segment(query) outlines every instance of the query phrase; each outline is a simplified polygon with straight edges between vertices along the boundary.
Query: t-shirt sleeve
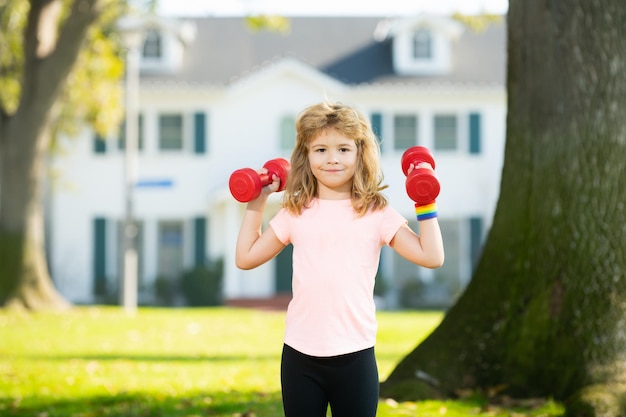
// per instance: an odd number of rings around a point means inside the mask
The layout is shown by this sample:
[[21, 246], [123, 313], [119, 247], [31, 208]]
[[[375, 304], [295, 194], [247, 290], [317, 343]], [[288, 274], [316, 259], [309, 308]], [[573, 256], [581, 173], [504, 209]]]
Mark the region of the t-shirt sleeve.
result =
[[403, 216], [390, 206], [387, 206], [383, 211], [383, 219], [381, 231], [381, 236], [385, 244], [389, 245], [389, 244], [399, 229], [409, 222]]
[[286, 209], [282, 208], [270, 221], [269, 224], [272, 228], [277, 238], [285, 245], [290, 244], [290, 229], [289, 225], [290, 215]]

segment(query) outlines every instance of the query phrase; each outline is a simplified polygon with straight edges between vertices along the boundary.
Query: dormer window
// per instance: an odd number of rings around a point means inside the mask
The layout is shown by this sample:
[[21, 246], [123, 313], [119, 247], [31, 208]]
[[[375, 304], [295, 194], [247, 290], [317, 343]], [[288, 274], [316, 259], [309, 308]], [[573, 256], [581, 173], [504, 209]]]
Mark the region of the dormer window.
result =
[[421, 16], [416, 18], [400, 19], [392, 22], [386, 21], [377, 28], [376, 36], [379, 40], [390, 36], [393, 41], [392, 52], [393, 64], [396, 74], [410, 76], [434, 76], [443, 75], [450, 71], [452, 50], [453, 43], [463, 31], [462, 25], [450, 19], [431, 16]]
[[162, 41], [161, 36], [159, 32], [153, 29], [147, 32], [143, 48], [143, 59], [152, 59], [159, 60], [162, 56]]
[[182, 65], [184, 46], [175, 36], [165, 29], [159, 28], [152, 28], [146, 31], [142, 50], [142, 54], [140, 67], [142, 74], [169, 74], [173, 73]]
[[143, 36], [143, 45], [141, 49], [141, 55], [140, 68], [141, 74], [173, 74], [181, 68], [184, 56], [185, 47], [194, 40], [196, 31], [195, 26], [189, 22], [182, 22], [177, 20], [160, 18], [155, 16], [149, 16], [147, 19], [130, 20], [128, 26], [133, 27], [139, 27]]
[[413, 39], [413, 55], [414, 59], [419, 60], [423, 60], [432, 58], [432, 39], [430, 31], [424, 29], [420, 29], [415, 32]]

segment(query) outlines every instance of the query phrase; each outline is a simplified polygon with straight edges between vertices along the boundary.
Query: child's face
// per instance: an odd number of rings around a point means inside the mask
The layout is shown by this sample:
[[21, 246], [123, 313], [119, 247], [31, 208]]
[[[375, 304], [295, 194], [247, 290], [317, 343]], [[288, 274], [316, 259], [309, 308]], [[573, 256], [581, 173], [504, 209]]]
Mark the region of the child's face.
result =
[[317, 180], [318, 186], [318, 198], [323, 199], [347, 199], [351, 197], [352, 185], [357, 163], [358, 151], [355, 141], [352, 139], [344, 136], [334, 129], [327, 129], [311, 141], [309, 145], [308, 160], [313, 174]]

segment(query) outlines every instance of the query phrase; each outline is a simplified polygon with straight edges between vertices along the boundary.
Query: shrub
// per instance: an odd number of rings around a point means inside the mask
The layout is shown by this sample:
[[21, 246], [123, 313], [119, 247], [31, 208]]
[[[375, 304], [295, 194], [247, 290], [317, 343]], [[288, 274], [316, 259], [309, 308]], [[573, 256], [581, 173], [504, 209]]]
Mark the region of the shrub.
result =
[[187, 271], [181, 276], [180, 285], [181, 291], [188, 305], [196, 307], [203, 306], [214, 306], [221, 305], [223, 301], [222, 292], [223, 270], [223, 262], [220, 260], [208, 266], [199, 266]]
[[416, 278], [407, 281], [401, 289], [399, 302], [401, 306], [407, 308], [419, 308], [423, 306], [424, 298], [425, 286], [423, 282]]
[[156, 298], [160, 305], [169, 306], [173, 305], [176, 292], [176, 287], [173, 282], [173, 280], [168, 277], [164, 276], [158, 276], [154, 283], [154, 289]]

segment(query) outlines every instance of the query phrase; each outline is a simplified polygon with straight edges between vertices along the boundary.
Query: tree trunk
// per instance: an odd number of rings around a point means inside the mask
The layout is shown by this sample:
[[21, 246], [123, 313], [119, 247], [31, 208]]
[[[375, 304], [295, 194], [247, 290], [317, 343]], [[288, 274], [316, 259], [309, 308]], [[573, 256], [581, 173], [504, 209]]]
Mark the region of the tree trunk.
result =
[[[1, 173], [2, 207], [0, 218], [0, 276], [17, 278], [0, 280], [3, 285], [0, 300], [8, 307], [35, 310], [64, 308], [70, 306], [55, 290], [50, 278], [45, 255], [44, 228], [44, 220], [42, 208], [42, 190], [45, 155], [48, 144], [45, 133], [41, 133], [39, 140], [28, 140], [28, 135], [32, 128], [12, 119], [6, 137], [18, 137], [22, 140], [5, 142], [0, 160]], [[24, 149], [34, 142], [38, 150]]]
[[37, 309], [56, 309], [70, 305], [55, 291], [48, 271], [44, 246], [44, 227], [42, 193], [44, 166], [50, 140], [50, 121], [54, 105], [78, 56], [86, 31], [101, 13], [99, 0], [75, 0], [68, 15], [63, 19], [62, 0], [30, 0], [27, 26], [24, 32], [24, 70], [19, 105], [14, 114], [1, 113], [0, 134], [0, 305]]
[[569, 2], [538, 0], [511, 0], [508, 17], [508, 108], [505, 159], [499, 200], [491, 229], [471, 283], [432, 335], [400, 362], [382, 387], [383, 395], [401, 399], [451, 397], [463, 389], [480, 390], [496, 388], [516, 397], [548, 396], [566, 402], [569, 416], [625, 416], [626, 410], [626, 249], [626, 41], [626, 4], [621, 0], [573, 0]]

